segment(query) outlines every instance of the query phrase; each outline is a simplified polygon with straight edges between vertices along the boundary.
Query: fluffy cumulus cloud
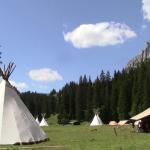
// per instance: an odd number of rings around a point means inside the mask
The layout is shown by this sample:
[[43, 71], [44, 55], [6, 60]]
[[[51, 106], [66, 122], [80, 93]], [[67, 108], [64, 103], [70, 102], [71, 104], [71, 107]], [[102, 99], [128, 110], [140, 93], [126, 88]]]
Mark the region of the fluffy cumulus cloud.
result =
[[150, 0], [142, 0], [143, 7], [142, 5], [142, 7], [144, 19], [149, 20], [150, 22]]
[[61, 75], [55, 70], [53, 70], [49, 68], [44, 68], [40, 69], [37, 69], [29, 71], [29, 76], [32, 80], [39, 81], [49, 82], [53, 81], [62, 80], [63, 79]]
[[123, 43], [128, 39], [135, 37], [136, 37], [136, 33], [128, 26], [125, 24], [118, 23], [112, 22], [100, 22], [102, 23], [92, 24], [83, 24], [76, 28], [71, 32], [64, 33], [64, 37], [65, 41], [70, 42], [72, 43], [74, 47], [79, 48], [88, 48], [94, 46], [102, 46], [115, 45]]
[[22, 82], [20, 82], [10, 81], [11, 84], [16, 87], [19, 91], [23, 91], [27, 89], [28, 87], [28, 85], [26, 83]]

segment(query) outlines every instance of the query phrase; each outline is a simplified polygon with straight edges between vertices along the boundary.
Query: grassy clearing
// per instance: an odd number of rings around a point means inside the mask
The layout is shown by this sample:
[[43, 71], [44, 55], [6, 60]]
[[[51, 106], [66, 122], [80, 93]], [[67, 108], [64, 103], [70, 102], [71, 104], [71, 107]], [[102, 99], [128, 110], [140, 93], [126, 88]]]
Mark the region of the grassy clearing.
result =
[[[9, 149], [19, 150], [23, 147], [28, 147], [30, 146], [29, 150], [34, 148], [38, 150], [37, 147], [44, 146], [64, 146], [66, 150], [142, 150], [149, 150], [150, 148], [150, 134], [142, 133], [137, 133], [129, 126], [115, 127], [117, 135], [115, 134], [114, 127], [107, 126], [107, 125], [96, 127], [90, 127], [89, 124], [85, 123], [82, 125], [78, 126], [66, 125], [64, 126], [58, 125], [51, 123], [52, 124], [48, 127], [43, 128], [49, 136], [50, 140], [49, 141], [38, 144], [23, 146], [16, 146], [6, 147]], [[63, 147], [57, 148], [58, 147], [55, 147], [51, 148], [45, 148], [45, 150], [64, 150], [64, 148]]]
[[79, 126], [63, 126], [65, 127], [59, 126], [51, 127], [52, 130], [47, 129], [47, 134], [48, 132], [50, 136], [51, 134], [51, 142], [55, 145], [63, 145], [69, 150], [96, 150], [100, 149], [107, 150], [125, 150], [150, 149], [150, 135], [148, 134], [141, 134], [133, 132], [133, 130], [129, 127], [124, 127], [118, 128], [116, 129], [117, 133], [117, 137], [115, 134], [114, 129], [115, 128], [107, 126], [97, 127], [92, 128], [86, 125], [83, 125]]

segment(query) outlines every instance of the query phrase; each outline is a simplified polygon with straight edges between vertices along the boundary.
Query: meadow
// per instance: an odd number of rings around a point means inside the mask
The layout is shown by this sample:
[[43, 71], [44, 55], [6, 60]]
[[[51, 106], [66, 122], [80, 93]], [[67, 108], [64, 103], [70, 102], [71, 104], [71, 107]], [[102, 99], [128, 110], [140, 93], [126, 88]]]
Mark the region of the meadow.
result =
[[[49, 119], [49, 127], [44, 127], [45, 132], [49, 135], [49, 141], [37, 144], [30, 145], [16, 146], [8, 146], [2, 147], [1, 145], [1, 148], [5, 148], [8, 150], [19, 150], [23, 148], [28, 150], [35, 149], [37, 150], [42, 149], [42, 146], [45, 146], [44, 150], [149, 150], [150, 148], [150, 134], [146, 133], [138, 133], [130, 126], [113, 127], [111, 126], [105, 125], [97, 127], [91, 127], [90, 128], [89, 123], [84, 123], [80, 125], [75, 126], [73, 125], [63, 125], [65, 126], [55, 124], [54, 117], [53, 120]], [[47, 148], [45, 147], [48, 146], [57, 146], [55, 147]]]

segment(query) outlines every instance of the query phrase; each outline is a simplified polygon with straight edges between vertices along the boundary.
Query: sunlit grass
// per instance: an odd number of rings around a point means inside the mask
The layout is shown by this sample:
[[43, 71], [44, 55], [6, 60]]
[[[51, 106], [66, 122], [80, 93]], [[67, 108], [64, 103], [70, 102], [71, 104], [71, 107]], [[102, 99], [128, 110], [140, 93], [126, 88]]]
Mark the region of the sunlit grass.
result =
[[[58, 125], [57, 126], [56, 121], [54, 115], [53, 118], [48, 120], [51, 126], [43, 128], [48, 135], [50, 140], [46, 142], [41, 143], [32, 145], [26, 145], [22, 147], [30, 147], [35, 148], [33, 147], [48, 146], [64, 146], [65, 150], [149, 150], [150, 148], [150, 134], [142, 133], [138, 133], [133, 130], [131, 126], [113, 127], [106, 125], [101, 126], [97, 127], [90, 127], [89, 124], [85, 123], [81, 125], [77, 126], [68, 125], [62, 126], [63, 125]], [[6, 146], [10, 149], [19, 149], [23, 146], [16, 146], [14, 147]], [[55, 120], [53, 123], [51, 120]], [[115, 134], [115, 129], [116, 131], [117, 134]], [[50, 149], [53, 150], [57, 150], [55, 149]]]

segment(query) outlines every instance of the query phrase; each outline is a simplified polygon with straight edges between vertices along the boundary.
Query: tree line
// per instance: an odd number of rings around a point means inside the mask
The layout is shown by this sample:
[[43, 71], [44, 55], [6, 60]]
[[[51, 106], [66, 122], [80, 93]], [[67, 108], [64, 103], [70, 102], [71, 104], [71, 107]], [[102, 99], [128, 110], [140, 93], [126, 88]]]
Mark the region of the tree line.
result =
[[99, 109], [100, 116], [103, 122], [107, 123], [112, 120], [118, 121], [121, 120], [128, 119], [133, 116], [149, 107], [150, 105], [150, 60], [146, 60], [146, 61], [139, 63], [136, 67], [132, 68], [126, 68], [121, 71], [115, 71], [111, 78], [109, 71], [107, 72], [101, 71], [100, 75], [93, 81], [85, 75], [80, 77], [78, 83], [72, 82], [65, 85], [61, 90], [57, 92], [54, 90], [49, 93], [51, 94], [43, 94], [27, 92], [25, 93], [21, 93], [21, 96], [24, 102], [34, 116], [39, 115], [42, 113], [46, 113], [47, 118], [52, 114], [58, 114], [58, 123], [66, 123], [70, 120], [89, 121], [91, 120], [94, 114], [92, 109]]
[[57, 110], [58, 110], [57, 92], [54, 90], [53, 90], [48, 94], [42, 94], [34, 92], [27, 91], [29, 92], [20, 93], [20, 96], [24, 103], [35, 118], [36, 117], [38, 116], [41, 120], [42, 117], [42, 114], [46, 114], [46, 118], [50, 117], [51, 114], [54, 114], [58, 112]]

